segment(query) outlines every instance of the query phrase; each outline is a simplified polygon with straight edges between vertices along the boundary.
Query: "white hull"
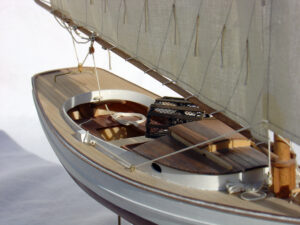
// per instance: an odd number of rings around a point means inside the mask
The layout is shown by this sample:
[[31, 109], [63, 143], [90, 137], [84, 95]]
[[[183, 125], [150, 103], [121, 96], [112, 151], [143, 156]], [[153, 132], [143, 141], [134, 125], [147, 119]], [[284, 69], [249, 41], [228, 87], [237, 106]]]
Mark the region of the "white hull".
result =
[[51, 145], [61, 162], [66, 169], [76, 180], [85, 185], [88, 189], [107, 201], [140, 217], [157, 224], [179, 224], [213, 224], [232, 225], [236, 220], [241, 224], [249, 225], [256, 224], [286, 224], [288, 220], [290, 223], [299, 223], [299, 220], [295, 219], [256, 212], [251, 212], [244, 210], [196, 200], [169, 193], [132, 181], [104, 168], [88, 159], [64, 140], [53, 128], [51, 124], [48, 124], [41, 111], [37, 102], [36, 105], [41, 123]]

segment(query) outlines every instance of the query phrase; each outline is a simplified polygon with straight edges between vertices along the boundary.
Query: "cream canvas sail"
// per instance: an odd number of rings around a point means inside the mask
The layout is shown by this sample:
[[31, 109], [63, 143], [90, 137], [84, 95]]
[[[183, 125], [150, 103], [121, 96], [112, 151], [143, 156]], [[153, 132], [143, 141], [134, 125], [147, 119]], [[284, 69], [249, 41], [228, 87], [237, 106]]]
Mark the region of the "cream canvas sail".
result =
[[[261, 139], [265, 137], [267, 128], [285, 136], [300, 144], [300, 133], [298, 104], [300, 79], [298, 75], [299, 67], [299, 18], [300, 2], [296, 0], [281, 1], [277, 0], [167, 0], [52, 0], [51, 4], [53, 8], [61, 12], [77, 24], [97, 33], [100, 37], [171, 80], [216, 110], [222, 112], [232, 119], [245, 126], [251, 126], [253, 135]], [[263, 126], [259, 123], [264, 120], [268, 121], [268, 126]]]

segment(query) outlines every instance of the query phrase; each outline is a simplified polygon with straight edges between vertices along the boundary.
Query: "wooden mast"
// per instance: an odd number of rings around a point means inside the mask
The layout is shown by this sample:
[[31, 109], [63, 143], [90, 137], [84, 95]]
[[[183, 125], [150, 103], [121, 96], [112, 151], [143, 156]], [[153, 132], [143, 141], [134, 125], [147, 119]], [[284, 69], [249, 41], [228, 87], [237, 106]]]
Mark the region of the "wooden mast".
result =
[[[227, 125], [233, 129], [236, 130], [243, 128], [240, 124], [220, 112], [218, 112], [214, 109], [200, 101], [197, 97], [193, 96], [188, 92], [175, 84], [168, 79], [157, 72], [148, 67], [136, 59], [131, 57], [131, 56], [101, 38], [97, 36], [94, 40], [101, 45], [105, 49], [111, 49], [111, 51], [143, 71], [144, 71], [149, 75], [154, 78], [185, 98], [188, 98], [189, 101], [198, 106], [204, 111], [209, 114], [215, 112], [214, 117]], [[68, 18], [60, 12], [56, 10], [54, 10], [48, 5], [44, 3], [40, 0], [34, 0], [37, 4], [45, 9], [57, 17], [68, 23], [71, 26], [77, 26], [77, 29], [88, 36], [94, 35], [93, 33], [85, 28], [76, 25], [72, 20]], [[246, 130], [241, 132], [245, 136], [250, 139], [252, 139], [252, 135], [251, 135], [250, 131]]]
[[289, 140], [281, 138], [281, 137], [275, 134], [274, 137], [274, 152], [278, 157], [278, 159], [272, 163], [273, 185], [273, 190], [276, 196], [282, 198], [287, 198], [290, 196], [291, 190], [293, 190], [296, 186], [296, 172], [295, 174], [296, 165], [295, 154], [293, 154], [290, 150], [290, 146], [286, 143], [289, 143]]

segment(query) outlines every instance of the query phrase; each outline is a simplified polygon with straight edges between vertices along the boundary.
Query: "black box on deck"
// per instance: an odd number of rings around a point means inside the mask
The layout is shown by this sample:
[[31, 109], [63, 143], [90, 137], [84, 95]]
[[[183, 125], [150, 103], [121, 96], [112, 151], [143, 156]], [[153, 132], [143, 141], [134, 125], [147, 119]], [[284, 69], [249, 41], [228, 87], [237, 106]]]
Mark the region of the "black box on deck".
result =
[[168, 131], [168, 127], [183, 123], [190, 122], [203, 119], [202, 118], [207, 116], [199, 107], [192, 103], [182, 98], [168, 97], [163, 97], [155, 100], [155, 103], [151, 105], [149, 111], [147, 115], [146, 128], [146, 137], [154, 138], [166, 135]]

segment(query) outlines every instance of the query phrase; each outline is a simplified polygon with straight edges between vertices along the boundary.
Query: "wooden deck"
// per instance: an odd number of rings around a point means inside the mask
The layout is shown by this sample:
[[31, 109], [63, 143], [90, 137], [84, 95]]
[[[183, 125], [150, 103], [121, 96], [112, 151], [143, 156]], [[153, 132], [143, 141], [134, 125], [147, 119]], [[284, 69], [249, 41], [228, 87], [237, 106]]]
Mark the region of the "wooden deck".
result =
[[[181, 186], [153, 177], [138, 170], [131, 172], [125, 169], [119, 164], [104, 154], [96, 150], [91, 146], [83, 144], [74, 138], [74, 133], [71, 128], [64, 120], [61, 115], [60, 110], [64, 102], [71, 97], [78, 94], [98, 89], [97, 88], [94, 75], [92, 73], [92, 68], [84, 68], [83, 73], [77, 73], [75, 69], [65, 69], [46, 73], [36, 76], [33, 83], [34, 89], [34, 93], [37, 97], [38, 103], [46, 117], [58, 134], [62, 136], [71, 146], [75, 146], [80, 152], [92, 161], [122, 176], [148, 186], [177, 195], [185, 197], [188, 199], [196, 199], [225, 206], [248, 210], [255, 212], [263, 212], [277, 215], [295, 217], [300, 217], [300, 206], [288, 203], [288, 201], [279, 199], [272, 197], [268, 197], [267, 199], [255, 202], [249, 202], [242, 200], [237, 196], [215, 191], [201, 191]], [[100, 80], [102, 89], [126, 89], [140, 92], [154, 98], [158, 97], [157, 96], [104, 70], [99, 70]], [[56, 83], [54, 77], [63, 72], [68, 74], [56, 77]]]

